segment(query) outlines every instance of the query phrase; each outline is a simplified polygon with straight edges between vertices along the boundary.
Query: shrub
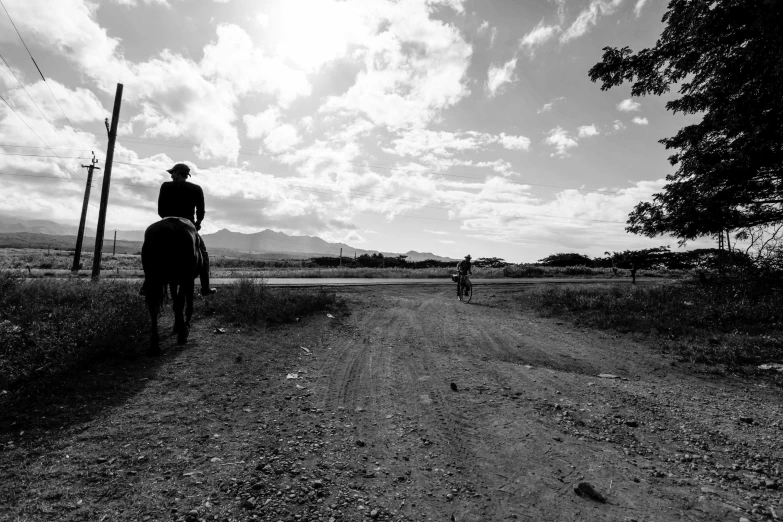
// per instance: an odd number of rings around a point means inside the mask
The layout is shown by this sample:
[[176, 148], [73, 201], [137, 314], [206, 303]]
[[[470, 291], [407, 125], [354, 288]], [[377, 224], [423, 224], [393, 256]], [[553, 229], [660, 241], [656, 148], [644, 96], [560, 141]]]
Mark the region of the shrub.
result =
[[232, 322], [237, 322], [247, 325], [290, 322], [307, 314], [331, 308], [341, 304], [334, 292], [321, 288], [268, 287], [263, 281], [250, 278], [242, 278], [237, 282], [224, 287], [213, 298], [214, 305], [223, 317]]
[[36, 279], [27, 281], [2, 273], [0, 277], [0, 374], [12, 383], [33, 378], [53, 375], [77, 367], [101, 352], [126, 352], [133, 349], [147, 337], [149, 325], [148, 314], [143, 300], [138, 297], [138, 286], [114, 281], [93, 282], [81, 280]]
[[642, 286], [614, 285], [568, 286], [549, 287], [524, 293], [525, 301], [545, 314], [572, 319], [576, 324], [654, 336], [665, 350], [670, 350], [693, 362], [707, 362], [738, 363], [778, 361], [783, 355], [783, 295], [772, 286], [743, 281], [728, 281], [720, 286], [701, 285], [688, 282]]

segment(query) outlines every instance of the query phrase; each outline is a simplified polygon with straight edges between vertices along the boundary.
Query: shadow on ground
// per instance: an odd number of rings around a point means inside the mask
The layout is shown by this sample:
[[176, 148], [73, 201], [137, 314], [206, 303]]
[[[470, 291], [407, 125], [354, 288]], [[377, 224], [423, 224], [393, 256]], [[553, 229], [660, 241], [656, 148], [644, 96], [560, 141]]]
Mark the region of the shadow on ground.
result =
[[175, 336], [167, 330], [168, 318], [163, 318], [160, 328], [164, 353], [161, 357], [147, 357], [142, 351], [131, 355], [110, 355], [87, 362], [80, 368], [49, 377], [24, 383], [14, 390], [0, 395], [0, 452], [29, 445], [37, 447], [49, 445], [72, 431], [71, 428], [78, 425], [83, 428], [93, 419], [102, 415], [104, 411], [131, 400], [158, 372], [161, 365], [186, 353], [187, 348], [175, 347]]

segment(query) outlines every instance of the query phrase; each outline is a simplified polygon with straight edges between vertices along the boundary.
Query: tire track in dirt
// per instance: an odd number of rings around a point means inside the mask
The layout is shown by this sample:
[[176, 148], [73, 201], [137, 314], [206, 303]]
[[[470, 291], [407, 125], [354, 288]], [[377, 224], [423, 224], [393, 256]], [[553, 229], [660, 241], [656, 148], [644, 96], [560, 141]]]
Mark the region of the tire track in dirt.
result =
[[[354, 412], [355, 430], [368, 444], [368, 460], [385, 461], [382, 467], [415, 487], [408, 491], [409, 507], [415, 500], [416, 508], [405, 513], [453, 514], [463, 521], [498, 520], [517, 517], [548, 520], [736, 520], [736, 511], [702, 495], [694, 504], [699, 489], [691, 483], [655, 478], [661, 467], [655, 452], [669, 452], [662, 439], [625, 426], [624, 419], [655, 413], [665, 430], [673, 430], [681, 418], [662, 409], [649, 388], [683, 387], [706, 384], [695, 377], [667, 371], [668, 362], [641, 346], [601, 333], [572, 328], [559, 322], [499, 307], [460, 304], [446, 289], [391, 289], [349, 293], [354, 313], [343, 328], [334, 330], [319, 372], [334, 378], [320, 403], [324, 409], [343, 407]], [[597, 504], [575, 496], [570, 487], [584, 478], [611, 495], [611, 504]], [[596, 374], [606, 372], [629, 377], [635, 381], [601, 380]], [[660, 370], [661, 376], [652, 375], [650, 369]]]

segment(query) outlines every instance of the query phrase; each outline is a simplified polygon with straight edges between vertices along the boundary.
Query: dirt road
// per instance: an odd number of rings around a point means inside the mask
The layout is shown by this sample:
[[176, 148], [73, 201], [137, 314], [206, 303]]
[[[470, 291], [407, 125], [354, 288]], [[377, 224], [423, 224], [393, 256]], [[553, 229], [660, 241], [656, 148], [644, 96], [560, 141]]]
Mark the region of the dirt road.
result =
[[[385, 287], [345, 289], [346, 312], [307, 318], [292, 326], [248, 333], [229, 325], [225, 334], [213, 333], [214, 324], [204, 318], [195, 325], [190, 344], [157, 360], [109, 361], [69, 380], [43, 398], [0, 396], [0, 513], [0, 518], [14, 520], [265, 520], [275, 521], [418, 520], [494, 521], [509, 520], [580, 521], [764, 520], [783, 515], [780, 441], [783, 434], [780, 390], [758, 376], [744, 378], [697, 372], [620, 335], [582, 330], [519, 308], [519, 288], [496, 288], [468, 306], [458, 302], [452, 289]], [[607, 502], [574, 493], [574, 486], [588, 482]]]

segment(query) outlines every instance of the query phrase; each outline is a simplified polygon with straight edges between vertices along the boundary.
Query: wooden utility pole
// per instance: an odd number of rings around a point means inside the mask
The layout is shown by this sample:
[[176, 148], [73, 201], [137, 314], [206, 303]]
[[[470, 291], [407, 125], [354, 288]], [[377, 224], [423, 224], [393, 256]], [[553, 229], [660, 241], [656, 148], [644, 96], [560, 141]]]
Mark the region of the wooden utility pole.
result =
[[95, 242], [95, 251], [93, 260], [92, 279], [99, 279], [101, 267], [101, 259], [104, 236], [106, 216], [110, 184], [111, 173], [116, 136], [120, 113], [123, 85], [118, 83], [117, 86], [110, 129], [107, 120], [106, 124], [108, 133], [108, 143], [104, 174]]
[[341, 268], [342, 266], [342, 250], [344, 249], [340, 248], [340, 259], [339, 264]]
[[112, 256], [115, 256], [116, 254], [116, 246], [117, 232], [115, 229], [114, 236], [113, 247], [113, 251]]
[[88, 168], [88, 173], [81, 217], [78, 231], [73, 263], [71, 271], [75, 274], [78, 273], [80, 266], [80, 259], [83, 242], [86, 218], [94, 169], [100, 170], [101, 169], [95, 166], [98, 162], [93, 151], [93, 157], [90, 165], [82, 165], [82, 168]]

